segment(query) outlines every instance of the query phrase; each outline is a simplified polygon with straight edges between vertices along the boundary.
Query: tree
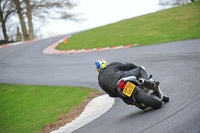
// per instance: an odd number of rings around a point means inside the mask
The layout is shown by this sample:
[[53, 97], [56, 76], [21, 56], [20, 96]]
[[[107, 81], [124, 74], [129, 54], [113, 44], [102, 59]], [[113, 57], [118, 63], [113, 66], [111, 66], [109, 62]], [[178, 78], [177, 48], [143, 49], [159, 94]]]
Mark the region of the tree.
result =
[[25, 0], [26, 6], [26, 11], [27, 9], [26, 15], [28, 20], [29, 34], [29, 39], [32, 40], [34, 39], [33, 27], [32, 18], [32, 7], [30, 3], [30, 0]]
[[164, 6], [176, 6], [179, 5], [177, 6], [182, 5], [190, 2], [194, 2], [196, 0], [159, 0], [159, 5]]
[[74, 14], [70, 13], [69, 10], [73, 8], [73, 7], [77, 5], [73, 3], [72, 4], [71, 0], [40, 0], [34, 1], [36, 0], [31, 0], [32, 4], [32, 9], [34, 18], [35, 17], [43, 18], [58, 19], [74, 19]]
[[[34, 39], [34, 30], [35, 30], [33, 26], [34, 21], [43, 21], [47, 19], [68, 19], [75, 20], [75, 15], [68, 11], [76, 5], [70, 0], [0, 0], [0, 5], [1, 3], [0, 10], [0, 19], [2, 30], [5, 40], [8, 40], [7, 30], [6, 28], [6, 24], [8, 24], [8, 18], [14, 16], [14, 14], [17, 14], [18, 16], [21, 27], [20, 29], [22, 30], [24, 40], [33, 39]], [[16, 24], [15, 30], [17, 29], [17, 25]], [[19, 30], [18, 28], [18, 32], [20, 32]]]
[[26, 26], [25, 21], [25, 17], [24, 19], [23, 12], [24, 8], [21, 7], [21, 5], [23, 1], [21, 2], [18, 0], [14, 0], [14, 3], [16, 7], [17, 13], [18, 14], [21, 25], [22, 30], [23, 34], [24, 40], [28, 40], [29, 38], [29, 37]]
[[[47, 19], [68, 19], [75, 20], [74, 16], [76, 16], [73, 14], [68, 12], [68, 10], [69, 10], [75, 6], [75, 4], [70, 1], [72, 0], [15, 0], [15, 3], [18, 13], [21, 24], [22, 29], [25, 41], [28, 35], [28, 39], [33, 39], [34, 37], [34, 32], [33, 21], [34, 19], [37, 20], [43, 21]], [[26, 25], [24, 23], [22, 19], [24, 19], [23, 17], [23, 13], [26, 14], [26, 18], [28, 23], [28, 29], [29, 33], [25, 32], [27, 31]]]
[[6, 25], [8, 20], [15, 11], [16, 11], [13, 6], [12, 0], [0, 0], [0, 23], [2, 28], [2, 32], [4, 37], [4, 40], [7, 40], [8, 42], [9, 38], [7, 34], [7, 30], [6, 26], [7, 27]]
[[69, 10], [75, 6], [76, 5], [69, 0], [24, 0], [26, 5], [26, 15], [28, 20], [29, 34], [29, 39], [33, 39], [34, 34], [33, 36], [34, 31], [33, 30], [33, 19], [43, 21], [43, 22], [47, 19], [69, 19], [73, 20], [75, 15], [68, 12], [68, 10]]

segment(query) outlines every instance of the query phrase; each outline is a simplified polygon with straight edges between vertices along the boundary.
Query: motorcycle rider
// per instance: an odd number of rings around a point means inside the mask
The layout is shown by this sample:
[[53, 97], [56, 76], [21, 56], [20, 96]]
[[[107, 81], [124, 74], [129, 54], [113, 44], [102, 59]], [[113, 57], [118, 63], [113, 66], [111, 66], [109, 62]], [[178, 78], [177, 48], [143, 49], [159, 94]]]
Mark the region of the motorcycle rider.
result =
[[[134, 76], [137, 78], [142, 78], [148, 80], [149, 80], [148, 74], [143, 66], [136, 66], [135, 64], [131, 63], [127, 63], [115, 62], [108, 64], [105, 60], [101, 59], [99, 59], [95, 64], [96, 69], [99, 73], [98, 78], [98, 82], [101, 88], [111, 97], [120, 97], [126, 104], [131, 105], [135, 105], [132, 100], [128, 99], [130, 98], [125, 98], [117, 91], [116, 86], [117, 82], [122, 78], [130, 76]], [[157, 86], [153, 86], [156, 88], [159, 85], [159, 82], [157, 80], [155, 83]], [[144, 107], [139, 106], [141, 105], [136, 105], [139, 108], [144, 109]]]

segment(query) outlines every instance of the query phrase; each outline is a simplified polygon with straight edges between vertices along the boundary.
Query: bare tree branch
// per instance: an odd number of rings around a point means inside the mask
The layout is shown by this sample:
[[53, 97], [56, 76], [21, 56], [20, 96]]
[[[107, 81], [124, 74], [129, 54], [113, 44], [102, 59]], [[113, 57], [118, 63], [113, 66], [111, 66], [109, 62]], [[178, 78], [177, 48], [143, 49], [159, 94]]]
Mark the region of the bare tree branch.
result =
[[9, 27], [8, 19], [9, 19], [16, 16], [13, 14], [18, 14], [19, 20], [21, 24], [21, 30], [23, 31], [24, 39], [32, 39], [34, 35], [33, 26], [32, 21], [47, 21], [50, 19], [55, 19], [74, 20], [77, 16], [68, 11], [77, 5], [72, 2], [72, 0], [0, 0], [0, 25], [2, 28], [2, 32], [4, 36], [5, 39], [8, 40], [8, 38], [6, 26]]
[[10, 0], [0, 0], [0, 20], [2, 31], [4, 38], [4, 40], [9, 40], [9, 38], [7, 32], [7, 26], [10, 26], [8, 25], [7, 24], [8, 19], [15, 11], [15, 10], [12, 5], [12, 1]]
[[159, 0], [159, 5], [164, 6], [178, 6], [186, 4], [190, 2], [194, 2], [194, 0]]

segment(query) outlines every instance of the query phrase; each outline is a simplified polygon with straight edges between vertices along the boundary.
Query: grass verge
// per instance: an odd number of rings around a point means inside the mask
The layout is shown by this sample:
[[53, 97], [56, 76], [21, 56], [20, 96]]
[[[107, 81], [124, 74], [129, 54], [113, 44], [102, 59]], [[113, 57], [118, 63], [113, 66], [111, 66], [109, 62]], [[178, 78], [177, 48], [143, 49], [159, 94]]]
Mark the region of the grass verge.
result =
[[79, 87], [69, 87], [47, 86], [40, 86], [18, 85], [12, 85], [0, 84], [0, 107], [1, 105], [0, 112], [0, 132], [3, 133], [15, 132], [26, 133], [42, 130], [43, 126], [51, 123], [55, 123], [60, 117], [76, 107], [86, 99], [90, 92], [93, 92], [97, 90]]
[[200, 0], [189, 4], [169, 9], [157, 12], [126, 20], [121, 21], [116, 23], [93, 29], [80, 33], [74, 35], [68, 39], [68, 44], [61, 43], [61, 44], [55, 48], [59, 50], [78, 49], [98, 48], [103, 47], [114, 46], [132, 44], [137, 44], [144, 45], [160, 43], [190, 39], [200, 38]]

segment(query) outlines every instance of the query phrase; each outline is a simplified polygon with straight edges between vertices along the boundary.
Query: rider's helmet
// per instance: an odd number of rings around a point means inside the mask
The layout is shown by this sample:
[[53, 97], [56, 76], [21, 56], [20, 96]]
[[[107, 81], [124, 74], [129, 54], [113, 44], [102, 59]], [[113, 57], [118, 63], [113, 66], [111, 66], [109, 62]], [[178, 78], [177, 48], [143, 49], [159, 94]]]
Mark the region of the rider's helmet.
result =
[[100, 72], [100, 70], [101, 70], [107, 66], [107, 62], [105, 60], [101, 59], [100, 59], [96, 62], [95, 63], [95, 67], [98, 72]]

